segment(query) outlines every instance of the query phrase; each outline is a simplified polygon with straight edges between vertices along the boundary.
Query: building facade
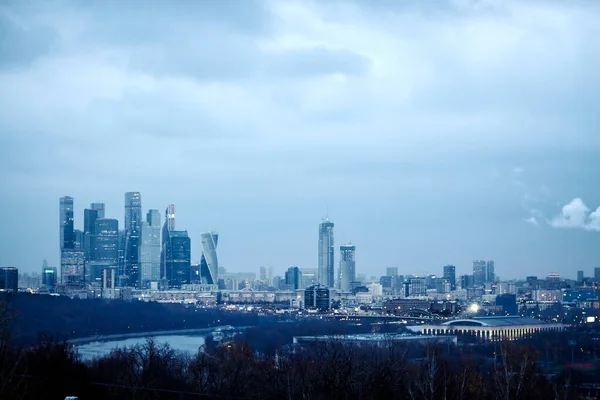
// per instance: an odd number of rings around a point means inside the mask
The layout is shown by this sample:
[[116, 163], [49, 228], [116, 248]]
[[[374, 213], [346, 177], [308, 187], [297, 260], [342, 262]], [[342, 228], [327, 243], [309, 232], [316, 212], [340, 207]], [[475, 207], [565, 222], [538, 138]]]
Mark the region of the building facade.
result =
[[447, 265], [443, 267], [443, 278], [447, 280], [450, 284], [451, 288], [451, 290], [456, 290], [456, 267], [453, 265]]
[[200, 265], [200, 271], [203, 283], [210, 284], [217, 284], [219, 277], [219, 270], [217, 253], [216, 251], [218, 243], [218, 232], [206, 232], [201, 234], [202, 253]]
[[0, 270], [0, 290], [16, 292], [18, 291], [18, 269], [14, 267], [2, 267]]
[[341, 291], [348, 292], [352, 290], [351, 283], [356, 280], [355, 257], [356, 246], [350, 244], [345, 245], [340, 245], [340, 256], [339, 279], [339, 288]]
[[137, 287], [141, 285], [140, 260], [139, 261], [140, 249], [139, 251], [141, 234], [142, 216], [142, 209], [141, 194], [138, 192], [127, 192], [125, 195], [125, 215], [124, 219], [125, 241], [125, 265], [124, 278], [128, 286]]
[[319, 226], [318, 258], [318, 284], [330, 288], [334, 287], [334, 234], [333, 236], [334, 223], [325, 218]]
[[146, 221], [142, 222], [139, 252], [139, 257], [141, 276], [141, 282], [143, 288], [150, 282], [160, 280], [160, 262], [161, 244], [160, 240], [161, 224], [161, 217], [158, 210], [149, 210], [146, 217]]

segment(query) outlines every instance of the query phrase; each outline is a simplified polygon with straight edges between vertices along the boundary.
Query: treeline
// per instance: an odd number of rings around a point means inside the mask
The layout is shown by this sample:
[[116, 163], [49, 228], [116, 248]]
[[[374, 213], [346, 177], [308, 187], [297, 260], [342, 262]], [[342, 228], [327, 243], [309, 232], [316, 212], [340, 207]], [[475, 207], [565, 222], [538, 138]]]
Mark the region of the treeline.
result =
[[552, 377], [544, 375], [537, 365], [537, 354], [528, 347], [506, 342], [498, 345], [497, 359], [474, 359], [454, 351], [448, 352], [446, 346], [407, 346], [391, 343], [383, 347], [359, 347], [332, 341], [291, 352], [279, 353], [275, 357], [259, 355], [245, 343], [227, 343], [191, 356], [176, 351], [149, 338], [146, 343], [129, 349], [118, 349], [106, 356], [86, 363], [80, 361], [72, 347], [64, 342], [45, 340], [26, 350], [16, 350], [10, 347], [0, 347], [0, 399], [61, 399], [68, 395], [77, 396], [81, 399], [219, 399], [370, 399], [453, 400], [586, 399], [589, 393], [579, 385], [585, 379], [572, 371], [567, 371]]
[[91, 336], [182, 329], [197, 329], [221, 325], [248, 326], [277, 321], [278, 317], [265, 317], [250, 313], [230, 312], [214, 309], [199, 309], [178, 304], [170, 304], [151, 302], [90, 299], [84, 300], [58, 296], [0, 293], [0, 302], [8, 304], [13, 314], [12, 323], [15, 343], [19, 345], [33, 345], [41, 333], [47, 336], [68, 339]]

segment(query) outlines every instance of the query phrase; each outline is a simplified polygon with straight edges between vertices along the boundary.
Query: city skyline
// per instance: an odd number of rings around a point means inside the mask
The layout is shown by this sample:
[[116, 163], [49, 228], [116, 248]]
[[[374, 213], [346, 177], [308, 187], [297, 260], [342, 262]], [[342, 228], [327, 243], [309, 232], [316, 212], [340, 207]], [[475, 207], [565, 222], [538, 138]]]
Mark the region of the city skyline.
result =
[[[272, 265], [281, 277], [288, 266], [315, 267], [315, 227], [324, 214], [336, 222], [336, 243], [357, 243], [357, 272], [381, 276], [387, 267], [398, 267], [403, 274], [437, 273], [449, 262], [457, 267], [457, 275], [470, 271], [473, 259], [495, 260], [495, 273], [504, 279], [557, 272], [564, 276], [599, 266], [600, 215], [598, 110], [600, 81], [595, 69], [600, 53], [595, 27], [600, 14], [597, 2], [449, 2], [442, 7], [426, 3], [324, 2], [244, 2], [234, 14], [221, 2], [197, 2], [184, 8], [162, 3], [142, 11], [130, 4], [98, 4], [63, 0], [56, 2], [11, 2], [0, 9], [0, 21], [5, 29], [0, 66], [0, 178], [3, 185], [0, 208], [5, 211], [0, 229], [0, 264], [36, 272], [45, 257], [51, 266], [60, 266], [57, 199], [67, 194], [75, 199], [76, 228], [82, 230], [83, 205], [101, 201], [106, 204], [105, 216], [123, 221], [123, 193], [134, 189], [142, 193], [144, 205], [163, 211], [167, 203], [176, 202], [180, 224], [194, 241], [209, 229], [220, 231], [219, 264], [233, 271], [258, 270], [260, 265]], [[193, 260], [200, 259], [199, 246], [192, 246]]]

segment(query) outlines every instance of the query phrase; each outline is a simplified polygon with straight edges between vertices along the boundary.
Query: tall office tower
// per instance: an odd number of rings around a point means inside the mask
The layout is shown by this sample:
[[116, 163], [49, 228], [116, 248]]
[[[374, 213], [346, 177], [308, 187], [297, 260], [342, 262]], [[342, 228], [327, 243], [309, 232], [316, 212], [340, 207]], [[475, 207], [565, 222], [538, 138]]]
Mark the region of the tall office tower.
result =
[[48, 267], [46, 260], [44, 260], [44, 264], [42, 268], [42, 286], [47, 289], [51, 291], [55, 289], [57, 282], [57, 269], [54, 267]]
[[97, 218], [105, 218], [105, 204], [103, 203], [91, 203], [90, 208], [97, 211]]
[[292, 266], [285, 272], [285, 280], [286, 286], [290, 289], [296, 290], [302, 288], [302, 273], [300, 269], [296, 266]]
[[166, 210], [167, 226], [168, 231], [169, 230], [175, 230], [175, 205], [173, 204], [169, 204]]
[[84, 263], [84, 271], [85, 279], [86, 283], [89, 283], [91, 278], [91, 262], [94, 256], [93, 253], [94, 245], [95, 227], [96, 221], [98, 218], [98, 210], [90, 209], [84, 209], [84, 222], [83, 241]]
[[345, 245], [340, 245], [340, 264], [339, 271], [340, 269], [339, 280], [339, 287], [341, 291], [348, 292], [351, 290], [351, 283], [356, 280], [355, 267], [355, 254], [356, 246], [350, 244]]
[[583, 283], [584, 279], [584, 271], [580, 270], [578, 271], [577, 272], [577, 281], [579, 284]]
[[82, 231], [78, 229], [74, 229], [74, 233], [73, 238], [74, 236], [74, 242], [73, 247], [74, 249], [83, 251], [84, 249], [84, 236]]
[[181, 231], [167, 230], [167, 236], [163, 243], [163, 247], [161, 256], [164, 260], [164, 270], [168, 288], [181, 288], [181, 286], [190, 282], [191, 266], [191, 241], [188, 235], [187, 231]]
[[394, 277], [398, 276], [398, 267], [387, 267], [386, 270], [386, 276], [389, 276]]
[[266, 266], [260, 266], [260, 274], [259, 276], [261, 281], [267, 281], [267, 270]]
[[600, 267], [595, 267], [594, 270], [594, 282], [599, 283], [600, 283]]
[[125, 275], [128, 286], [139, 287], [141, 277], [140, 273], [139, 252], [142, 216], [142, 211], [141, 196], [139, 192], [127, 192], [125, 195], [125, 248]]
[[218, 278], [218, 260], [216, 250], [218, 242], [218, 233], [214, 232], [206, 232], [201, 234], [201, 242], [203, 251], [201, 257], [200, 267], [203, 280], [208, 284], [217, 284]]
[[83, 251], [74, 249], [64, 249], [61, 253], [61, 282], [66, 285], [79, 287], [85, 284], [84, 257]]
[[267, 281], [270, 283], [272, 281], [273, 277], [273, 267], [269, 266], [267, 268]]
[[486, 280], [486, 262], [483, 260], [476, 260], [474, 261], [473, 262], [473, 274], [474, 284], [477, 285], [483, 285]]
[[319, 228], [318, 259], [318, 283], [323, 286], [329, 288], [334, 287], [334, 237], [333, 233], [334, 223], [330, 221], [326, 218], [320, 223]]
[[443, 267], [443, 278], [447, 280], [450, 284], [451, 288], [451, 290], [455, 290], [456, 288], [456, 267], [452, 265], [447, 265]]
[[60, 198], [59, 212], [60, 222], [59, 220], [60, 243], [60, 247], [59, 247], [61, 251], [66, 248], [68, 249], [72, 249], [74, 244], [74, 233], [73, 212], [74, 202], [72, 197], [66, 196]]
[[14, 267], [2, 267], [0, 270], [0, 290], [10, 291], [17, 292], [18, 290], [18, 269]]
[[161, 250], [160, 235], [161, 227], [160, 214], [158, 210], [149, 210], [146, 217], [146, 221], [143, 222], [141, 228], [141, 237], [139, 249], [139, 256], [142, 285], [146, 285], [148, 282], [160, 280], [160, 254]]
[[95, 231], [94, 250], [93, 251], [94, 257], [90, 263], [90, 282], [99, 285], [102, 283], [102, 271], [106, 269], [114, 269], [118, 270], [119, 260], [119, 239], [118, 220], [107, 218], [97, 218], [94, 229]]
[[492, 260], [486, 262], [486, 282], [495, 282], [495, 272], [494, 261], [490, 261]]

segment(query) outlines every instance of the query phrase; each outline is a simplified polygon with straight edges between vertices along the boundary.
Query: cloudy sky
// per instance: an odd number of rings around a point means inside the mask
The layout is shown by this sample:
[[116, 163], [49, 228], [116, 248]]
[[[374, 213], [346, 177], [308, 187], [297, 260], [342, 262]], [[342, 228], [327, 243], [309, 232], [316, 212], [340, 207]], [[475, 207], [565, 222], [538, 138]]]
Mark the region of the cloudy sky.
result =
[[220, 231], [219, 254], [221, 264], [232, 271], [258, 270], [260, 265], [271, 265], [279, 274], [290, 265], [317, 267], [317, 225], [326, 214], [335, 222], [335, 244], [351, 242], [357, 246], [357, 270], [370, 276], [383, 274], [387, 266], [397, 266], [402, 273], [441, 273], [442, 265], [454, 263], [459, 273], [470, 272], [473, 259], [495, 259], [497, 272], [503, 279], [556, 272], [572, 278], [578, 268], [590, 275], [600, 260], [600, 2], [594, 1], [317, 1], [151, 1], [146, 3], [114, 1], [24, 1], [0, 2], [0, 183], [1, 187], [0, 264], [36, 272], [46, 257], [51, 265], [59, 265], [58, 201], [64, 194], [75, 197], [76, 227], [82, 228], [83, 210], [90, 202], [105, 201], [108, 216], [123, 219], [124, 191], [141, 191], [143, 207], [164, 210], [169, 202], [176, 203], [177, 227], [190, 231], [194, 260], [200, 259], [199, 233], [211, 229]]

